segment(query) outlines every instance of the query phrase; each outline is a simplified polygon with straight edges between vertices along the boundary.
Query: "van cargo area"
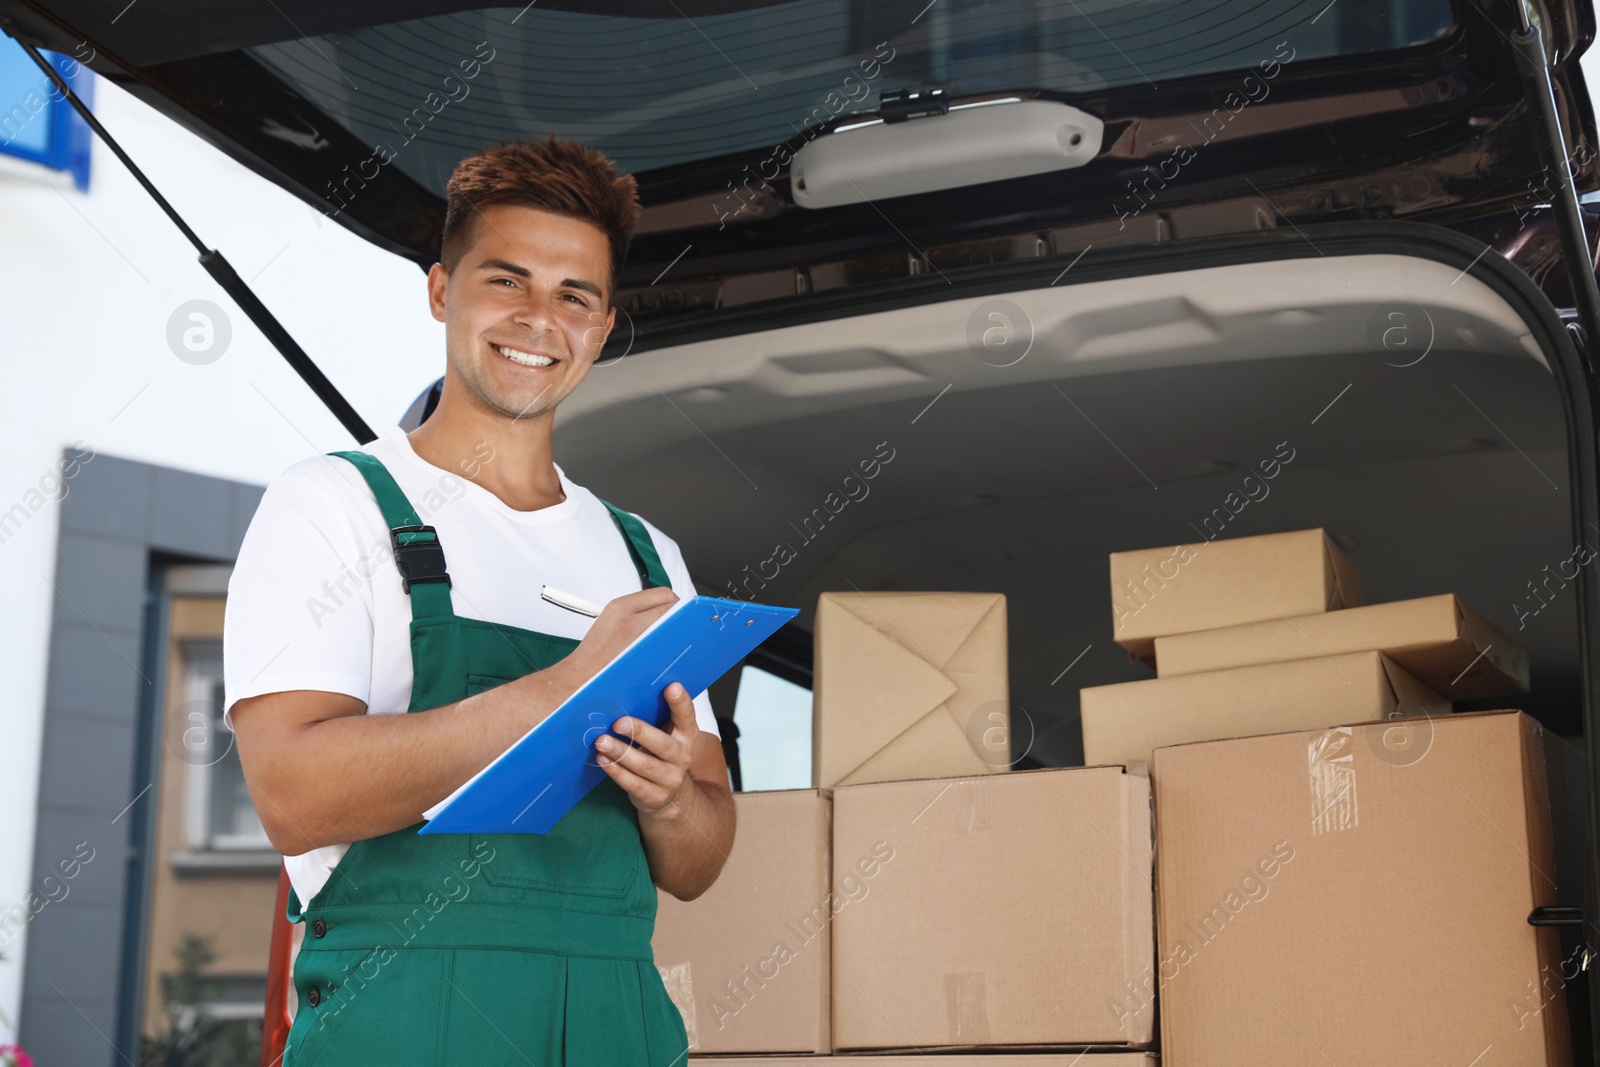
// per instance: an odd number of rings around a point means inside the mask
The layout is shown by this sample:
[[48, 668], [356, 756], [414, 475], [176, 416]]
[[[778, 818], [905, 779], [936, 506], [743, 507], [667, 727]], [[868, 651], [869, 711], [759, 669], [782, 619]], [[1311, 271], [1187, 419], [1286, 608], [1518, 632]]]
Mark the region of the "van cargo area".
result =
[[[633, 352], [598, 368], [558, 415], [557, 458], [602, 493], [629, 500], [677, 539], [704, 592], [802, 607], [794, 627], [807, 633], [821, 592], [949, 589], [1004, 593], [1008, 602], [1011, 702], [1018, 767], [1081, 764], [1078, 689], [1154, 677], [1114, 642], [1106, 559], [1119, 551], [1322, 526], [1359, 568], [1367, 604], [1453, 592], [1528, 650], [1532, 688], [1514, 703], [1563, 735], [1581, 732], [1575, 573], [1600, 529], [1574, 539], [1562, 396], [1523, 310], [1461, 267], [1401, 251], [1325, 255], [1291, 233], [1259, 246], [1258, 260], [1180, 271], [1127, 262], [1120, 277], [1094, 278], [1092, 254], [1056, 284], [988, 293]], [[1006, 366], [968, 338], [996, 306], [1014, 320], [1018, 345]], [[1495, 698], [1457, 703], [1457, 710], [1508, 706]]]

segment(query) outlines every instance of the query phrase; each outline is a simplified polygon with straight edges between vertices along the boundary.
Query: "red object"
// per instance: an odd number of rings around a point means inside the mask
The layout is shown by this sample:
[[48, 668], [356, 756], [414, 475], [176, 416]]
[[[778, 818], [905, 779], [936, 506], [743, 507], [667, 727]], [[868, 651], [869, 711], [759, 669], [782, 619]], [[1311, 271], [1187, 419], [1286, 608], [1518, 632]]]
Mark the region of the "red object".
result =
[[34, 1061], [19, 1044], [8, 1044], [0, 1046], [0, 1060], [8, 1061], [12, 1067], [34, 1067]]
[[261, 1063], [262, 1067], [277, 1067], [284, 1053], [291, 1024], [289, 1009], [292, 981], [291, 967], [292, 931], [286, 915], [290, 882], [285, 868], [281, 868], [274, 913], [268, 966]]

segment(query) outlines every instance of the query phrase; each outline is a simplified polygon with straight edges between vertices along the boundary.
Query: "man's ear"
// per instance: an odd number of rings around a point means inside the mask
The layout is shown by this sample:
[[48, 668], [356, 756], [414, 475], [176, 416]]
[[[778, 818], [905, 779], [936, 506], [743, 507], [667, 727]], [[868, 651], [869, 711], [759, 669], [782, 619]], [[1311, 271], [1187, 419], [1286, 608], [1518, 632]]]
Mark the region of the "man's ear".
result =
[[435, 319], [441, 323], [445, 321], [445, 297], [449, 276], [448, 271], [437, 262], [430, 267], [427, 278], [427, 284], [430, 312]]

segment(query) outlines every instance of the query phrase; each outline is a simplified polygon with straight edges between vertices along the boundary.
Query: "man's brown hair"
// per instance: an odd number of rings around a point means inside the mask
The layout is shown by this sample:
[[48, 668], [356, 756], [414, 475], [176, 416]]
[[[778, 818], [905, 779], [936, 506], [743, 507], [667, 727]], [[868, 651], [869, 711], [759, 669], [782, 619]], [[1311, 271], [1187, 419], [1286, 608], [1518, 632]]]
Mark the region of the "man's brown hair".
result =
[[453, 271], [464, 249], [471, 243], [480, 209], [496, 203], [527, 206], [589, 222], [606, 233], [611, 253], [611, 273], [607, 288], [614, 288], [615, 276], [625, 258], [640, 212], [635, 178], [620, 171], [605, 155], [574, 140], [558, 141], [553, 131], [545, 142], [503, 141], [460, 161], [447, 184], [447, 204], [439, 258], [446, 271]]

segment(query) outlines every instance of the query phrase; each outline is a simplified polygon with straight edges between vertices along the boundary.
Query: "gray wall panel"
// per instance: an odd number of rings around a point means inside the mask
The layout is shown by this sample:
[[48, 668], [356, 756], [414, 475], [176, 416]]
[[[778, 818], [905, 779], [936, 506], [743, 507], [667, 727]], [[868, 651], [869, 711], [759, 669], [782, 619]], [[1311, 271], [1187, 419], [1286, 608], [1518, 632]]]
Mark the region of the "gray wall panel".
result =
[[[147, 512], [150, 499], [153, 468], [148, 465], [111, 456], [97, 455], [87, 463], [81, 464], [78, 473], [69, 481], [67, 494], [62, 503], [62, 529], [124, 538], [139, 542], [147, 542], [149, 533]], [[65, 450], [64, 458], [74, 455], [70, 450]]]
[[[75, 999], [70, 1003], [41, 981], [44, 991], [28, 1018], [34, 1022], [35, 1032], [49, 1035], [48, 1047], [55, 1063], [91, 1065], [103, 1063], [113, 1063], [121, 1067], [138, 1062], [138, 1049], [129, 1048], [119, 1051], [114, 1048], [108, 1035], [96, 1020], [108, 1019], [113, 1012], [110, 1002], [90, 1002]], [[31, 1053], [38, 1039], [24, 1039]], [[45, 1062], [37, 1057], [36, 1062]]]
[[57, 617], [91, 623], [97, 626], [125, 626], [139, 615], [144, 598], [144, 565], [149, 551], [145, 542], [69, 532], [62, 536], [57, 550], [70, 561], [70, 566], [61, 567], [55, 580], [55, 593], [61, 602], [57, 604]]
[[60, 713], [132, 723], [136, 716], [140, 689], [149, 683], [140, 664], [142, 627], [138, 613], [133, 613], [125, 626], [89, 625], [57, 597], [55, 622], [52, 631], [46, 702], [46, 735], [50, 729], [50, 715]]
[[227, 546], [227, 555], [229, 559], [235, 558], [251, 519], [260, 502], [264, 491], [263, 487], [241, 484], [234, 484], [230, 499], [230, 523]]
[[[28, 973], [44, 980], [43, 987], [81, 1006], [84, 1002], [113, 1003], [116, 999], [119, 961], [116, 952], [108, 950], [118, 943], [123, 920], [121, 907], [76, 904], [70, 899], [46, 906], [31, 925], [27, 943]], [[23, 1044], [39, 1062], [57, 1062], [54, 1056], [48, 1061], [34, 1049], [35, 1042], [24, 1033]], [[101, 1027], [110, 1035], [110, 1027]]]
[[229, 551], [229, 530], [231, 519], [230, 482], [186, 472], [157, 468], [153, 480], [154, 493], [149, 512], [151, 543], [167, 550], [202, 557], [225, 558]]
[[261, 495], [262, 488], [97, 454], [70, 481], [62, 505], [45, 706], [38, 816], [31, 887], [41, 892], [46, 877], [60, 879], [60, 861], [73, 857], [80, 842], [88, 841], [96, 853], [67, 885], [67, 895], [40, 908], [28, 924], [19, 1038], [39, 1063], [111, 1067], [140, 1059], [136, 1039], [128, 1038], [120, 1050], [112, 1045], [136, 1006], [122, 1001], [124, 976], [138, 972], [137, 947], [127, 959], [128, 931], [144, 920], [130, 894], [128, 859], [149, 817], [151, 767], [138, 761], [141, 701], [154, 701], [158, 670], [146, 662], [146, 603], [152, 554], [231, 562]]
[[[61, 904], [75, 906], [120, 907], [123, 901], [128, 850], [124, 829], [125, 819], [112, 823], [115, 813], [108, 815], [52, 810], [43, 813], [38, 824], [38, 833], [52, 842], [52, 852], [38, 855], [33, 886], [36, 893], [45, 887], [46, 876], [60, 879], [63, 874], [62, 862], [72, 860], [80, 855], [79, 846], [86, 842], [93, 851], [89, 861], [80, 863], [76, 874], [66, 881], [67, 895], [56, 892]], [[58, 905], [49, 904], [41, 915]]]
[[[98, 816], [101, 835], [135, 792], [131, 787], [134, 769], [128, 756], [133, 750], [134, 726], [132, 721], [123, 722], [53, 713], [51, 726], [44, 738], [43, 765], [53, 773], [41, 779], [41, 809], [56, 812], [81, 812]], [[90, 840], [91, 848], [100, 849], [100, 841]]]

